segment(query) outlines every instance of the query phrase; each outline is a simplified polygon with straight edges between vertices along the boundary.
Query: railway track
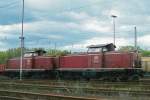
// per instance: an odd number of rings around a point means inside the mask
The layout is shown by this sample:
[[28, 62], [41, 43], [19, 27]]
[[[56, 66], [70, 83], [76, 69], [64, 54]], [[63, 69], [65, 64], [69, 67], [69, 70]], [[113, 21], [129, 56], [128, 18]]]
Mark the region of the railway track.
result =
[[96, 81], [93, 82], [89, 81], [91, 82], [81, 81], [70, 81], [58, 80], [60, 81], [56, 80], [58, 81], [54, 80], [22, 80], [24, 81], [16, 80], [8, 81], [10, 80], [3, 80], [5, 81], [0, 81], [0, 84], [18, 84], [27, 85], [25, 84], [29, 85], [27, 84], [31, 85], [34, 84], [32, 85], [37, 85], [41, 86], [43, 85], [48, 86], [52, 86], [50, 85], [55, 86], [53, 85], [58, 86], [73, 86], [88, 87], [103, 87], [112, 88], [110, 87], [119, 88], [130, 88], [137, 87], [145, 89], [150, 89], [150, 82], [147, 82], [147, 79], [146, 81], [144, 80], [137, 82], [96, 82], [98, 81], [94, 82]]
[[[15, 92], [17, 91], [22, 93], [26, 92], [27, 93], [46, 94], [53, 94], [58, 95], [56, 94], [67, 96], [65, 95], [69, 95], [75, 97], [82, 97], [86, 98], [91, 97], [95, 98], [108, 97], [119, 97], [123, 95], [123, 96], [132, 97], [132, 96], [139, 97], [145, 97], [149, 98], [150, 96], [150, 84], [145, 84], [141, 82], [101, 82], [89, 82], [81, 81], [81, 84], [80, 81], [56, 81], [44, 80], [46, 81], [40, 80], [26, 80], [20, 81], [16, 80], [10, 81], [6, 80], [8, 81], [0, 81], [0, 91], [6, 90], [11, 92], [15, 90]], [[13, 97], [6, 95], [1, 95], [1, 91], [0, 94], [0, 100], [25, 100], [21, 98], [16, 98], [12, 96]], [[130, 99], [133, 100], [142, 100], [140, 99]], [[64, 100], [62, 99], [57, 99], [60, 100]], [[119, 100], [123, 100], [121, 99], [116, 99]], [[54, 99], [49, 99], [52, 100]], [[111, 100], [113, 99], [108, 99]], [[57, 100], [56, 98], [55, 100]], [[77, 98], [76, 100], [78, 100]], [[116, 100], [115, 98], [114, 100]], [[146, 100], [148, 100], [147, 98]]]
[[59, 87], [63, 86], [63, 87], [67, 86], [70, 87], [68, 86], [81, 87], [90, 87], [97, 88], [101, 87], [110, 88], [132, 88], [130, 89], [134, 88], [138, 88], [136, 87], [143, 89], [147, 89], [147, 90], [149, 89], [150, 91], [150, 85], [148, 84], [144, 84], [140, 83], [140, 84], [135, 83], [137, 84], [133, 83], [126, 83], [128, 82], [124, 83], [119, 83], [121, 82], [117, 83], [79, 83], [79, 82], [72, 84], [74, 83], [68, 83], [56, 82], [52, 82], [44, 84], [38, 83], [26, 82], [22, 82], [23, 81], [19, 82], [0, 82], [0, 85], [9, 85], [7, 86], [12, 85], [14, 85], [21, 86], [19, 85], [24, 86], [38, 86], [43, 87], [41, 86], [46, 87]]
[[80, 80], [76, 81], [64, 80], [21, 80], [23, 81], [17, 80], [1, 80], [0, 82], [4, 82], [19, 83], [23, 83], [38, 84], [59, 84], [57, 85], [61, 84], [68, 85], [76, 84], [77, 83], [82, 85], [83, 83], [83, 85], [90, 84], [95, 84], [93, 85], [98, 84], [139, 84], [150, 85], [150, 78], [148, 79], [142, 79], [138, 81], [134, 81], [124, 82], [112, 82], [98, 81], [78, 81]]
[[[0, 99], [1, 97], [6, 98], [8, 99], [1, 99], [4, 100], [104, 100], [102, 99], [98, 99], [103, 97], [105, 96], [110, 97], [108, 96], [114, 97], [118, 97], [124, 95], [128, 96], [129, 97], [135, 96], [138, 97], [146, 97], [148, 98], [150, 94], [149, 92], [141, 91], [126, 91], [113, 90], [109, 91], [111, 90], [100, 89], [97, 91], [92, 89], [88, 89], [88, 90], [85, 91], [85, 90], [81, 92], [85, 92], [89, 94], [90, 95], [85, 95], [85, 94], [81, 96], [82, 95], [77, 95], [75, 92], [74, 94], [66, 93], [66, 91], [63, 90], [63, 92], [65, 92], [65, 94], [59, 93], [55, 93], [51, 94], [47, 92], [48, 93], [40, 93], [26, 92], [7, 90], [8, 91], [4, 90], [0, 90]], [[60, 92], [63, 89], [59, 89]], [[66, 95], [72, 95], [70, 96], [64, 96]], [[95, 95], [92, 94], [94, 93]], [[137, 100], [139, 99], [134, 99]], [[54, 94], [56, 95], [53, 95]], [[57, 95], [58, 94], [60, 95]]]
[[3, 86], [7, 86], [20, 87], [24, 86], [25, 87], [34, 87], [49, 88], [53, 88], [51, 87], [56, 88], [66, 88], [64, 87], [69, 88], [73, 87], [76, 88], [82, 88], [80, 89], [85, 88], [98, 88], [96, 89], [104, 87], [103, 88], [115, 89], [113, 88], [118, 89], [133, 90], [137, 89], [144, 90], [148, 90], [149, 92], [150, 88], [150, 85], [140, 84], [123, 84], [125, 83], [121, 84], [114, 84], [116, 83], [112, 84], [105, 83], [103, 84], [84, 84], [84, 87], [83, 84], [73, 84], [75, 85], [62, 84], [58, 83], [60, 84], [55, 83], [57, 84], [54, 83], [50, 84], [39, 84], [23, 83], [12, 83], [4, 82], [0, 82], [0, 86], [2, 87]]
[[25, 99], [13, 97], [7, 96], [0, 96], [0, 100], [23, 100]]
[[68, 95], [83, 96], [92, 96], [90, 95], [97, 97], [97, 96], [110, 95], [118, 95], [123, 94], [134, 95], [138, 96], [140, 95], [149, 96], [150, 94], [150, 86], [142, 86], [135, 89], [136, 88], [123, 88], [123, 86], [121, 87], [113, 87], [107, 86], [95, 87], [89, 87], [73, 86], [53, 85], [43, 85], [27, 84], [11, 83], [4, 83], [0, 82], [0, 89], [3, 90], [14, 90], [22, 92], [25, 91], [29, 92], [44, 93], [48, 93], [61, 94], [66, 95], [70, 94]]
[[37, 93], [25, 92], [12, 91], [0, 90], [0, 99], [3, 100], [101, 100], [103, 99], [94, 98], [84, 97], [70, 96], [59, 95], [53, 94], [41, 94]]

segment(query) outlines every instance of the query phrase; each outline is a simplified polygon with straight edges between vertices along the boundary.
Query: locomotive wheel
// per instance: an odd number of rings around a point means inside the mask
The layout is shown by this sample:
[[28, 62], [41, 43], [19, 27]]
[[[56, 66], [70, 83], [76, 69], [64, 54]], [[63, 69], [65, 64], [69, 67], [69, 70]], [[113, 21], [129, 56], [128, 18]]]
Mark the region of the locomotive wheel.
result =
[[122, 73], [121, 75], [117, 75], [116, 77], [116, 81], [119, 82], [125, 81], [124, 80]]
[[129, 79], [129, 81], [138, 81], [139, 79], [139, 75], [135, 74], [136, 75], [132, 75]]
[[7, 80], [12, 78], [9, 77], [4, 75], [0, 75], [0, 80]]

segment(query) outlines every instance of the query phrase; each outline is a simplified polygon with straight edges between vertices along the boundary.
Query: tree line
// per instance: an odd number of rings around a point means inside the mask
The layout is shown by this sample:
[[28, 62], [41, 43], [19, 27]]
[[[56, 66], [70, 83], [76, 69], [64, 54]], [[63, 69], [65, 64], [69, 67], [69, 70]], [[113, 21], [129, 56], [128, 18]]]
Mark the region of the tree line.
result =
[[[21, 55], [20, 51], [21, 53], [21, 49], [19, 48], [11, 48], [13, 49], [9, 49], [5, 51], [0, 51], [0, 64], [5, 64], [6, 63], [8, 59], [16, 57], [20, 57]], [[58, 56], [63, 55], [70, 54], [70, 51], [64, 50], [57, 50], [53, 49], [44, 50], [47, 52], [46, 55], [49, 56]], [[43, 50], [45, 49], [41, 48], [33, 48], [31, 49], [24, 49], [24, 52], [28, 51], [32, 51], [42, 49]]]
[[[140, 56], [149, 57], [150, 57], [150, 50], [146, 50], [142, 49], [139, 47], [137, 47], [138, 52], [142, 55]], [[121, 46], [121, 48], [120, 46], [118, 50], [121, 51], [135, 51], [135, 47], [133, 46]]]

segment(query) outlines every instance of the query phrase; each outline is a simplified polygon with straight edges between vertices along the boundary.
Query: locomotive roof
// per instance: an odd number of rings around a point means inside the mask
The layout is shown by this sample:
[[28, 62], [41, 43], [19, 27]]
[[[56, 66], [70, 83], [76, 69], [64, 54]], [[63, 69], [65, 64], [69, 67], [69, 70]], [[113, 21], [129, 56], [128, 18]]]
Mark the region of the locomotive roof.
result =
[[25, 52], [28, 53], [38, 53], [43, 52], [41, 53], [46, 53], [46, 51], [44, 50], [38, 49], [40, 50], [30, 51]]
[[36, 51], [27, 51], [24, 53], [34, 53]]
[[86, 47], [89, 48], [98, 48], [109, 47], [110, 46], [116, 48], [116, 46], [112, 43], [106, 43], [108, 44], [104, 44], [92, 45]]

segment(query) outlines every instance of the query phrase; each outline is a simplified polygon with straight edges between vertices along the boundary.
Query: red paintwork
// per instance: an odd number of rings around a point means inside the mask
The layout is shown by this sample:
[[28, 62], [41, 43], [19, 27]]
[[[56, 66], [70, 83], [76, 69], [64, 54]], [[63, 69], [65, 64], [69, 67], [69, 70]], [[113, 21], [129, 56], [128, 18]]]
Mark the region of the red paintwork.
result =
[[[77, 54], [65, 56], [56, 57], [44, 56], [29, 57], [25, 57], [23, 61], [23, 69], [40, 69], [51, 70], [55, 68], [56, 70], [57, 68], [64, 69], [71, 69], [80, 68], [80, 69], [93, 68], [91, 69], [97, 68], [101, 69], [102, 68], [110, 68], [108, 69], [115, 68], [133, 68], [134, 62], [134, 61], [136, 58], [136, 57], [135, 53], [131, 53], [113, 52], [105, 52], [105, 54], [104, 55], [101, 53], [81, 54]], [[19, 58], [15, 58], [13, 59], [9, 59], [7, 65], [7, 69], [19, 69], [20, 67], [20, 62]], [[104, 60], [103, 58], [104, 57]]]
[[4, 64], [0, 64], [0, 72], [4, 72], [6, 65]]
[[102, 54], [91, 54], [93, 55], [88, 55], [89, 57], [89, 61], [91, 62], [89, 66], [91, 66], [93, 68], [101, 68], [102, 66]]
[[[12, 58], [14, 59], [9, 59], [7, 62], [7, 69], [19, 69], [20, 67], [20, 58]], [[31, 69], [32, 67], [32, 58], [30, 57], [25, 57], [23, 60], [23, 69]]]
[[60, 68], [87, 68], [88, 66], [88, 56], [86, 55], [76, 55], [72, 56], [64, 56], [60, 57]]
[[33, 65], [34, 69], [44, 69], [49, 70], [53, 69], [53, 67], [54, 57], [42, 56], [38, 56], [34, 58], [34, 67]]
[[102, 58], [101, 60], [102, 56], [101, 54], [85, 54], [83, 55], [73, 55], [60, 57], [60, 68], [100, 68], [102, 65]]
[[133, 66], [133, 54], [131, 53], [118, 53], [120, 52], [116, 53], [118, 52], [112, 53], [114, 52], [108, 52], [110, 53], [106, 53], [105, 56], [105, 66], [108, 68], [132, 68]]
[[[23, 69], [47, 69], [45, 70], [49, 69], [52, 69], [53, 67], [53, 59], [55, 58], [51, 57], [42, 56], [38, 56], [36, 57], [25, 57], [23, 60]], [[7, 69], [19, 69], [20, 67], [20, 58], [15, 58], [13, 59], [9, 59], [7, 63]]]
[[134, 58], [134, 53], [127, 53], [111, 52], [106, 52], [104, 55], [104, 59], [102, 59], [103, 57], [102, 53], [93, 54], [89, 54], [75, 55], [66, 56], [60, 57], [60, 67], [61, 69], [74, 68], [133, 68], [134, 61], [135, 57]]

